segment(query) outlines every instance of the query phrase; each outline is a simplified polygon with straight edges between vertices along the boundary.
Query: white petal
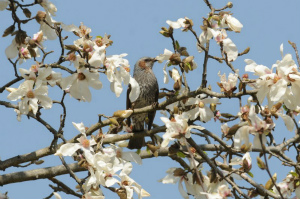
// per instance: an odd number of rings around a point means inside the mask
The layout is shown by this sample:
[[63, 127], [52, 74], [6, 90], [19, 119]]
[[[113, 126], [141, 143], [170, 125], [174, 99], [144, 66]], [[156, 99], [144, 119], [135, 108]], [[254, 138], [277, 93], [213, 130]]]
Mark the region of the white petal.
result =
[[58, 193], [54, 192], [53, 191], [53, 195], [54, 195], [56, 199], [62, 199], [60, 195]]
[[232, 41], [230, 38], [227, 38], [223, 40], [224, 51], [227, 53], [228, 61], [230, 62], [235, 61], [238, 55], [238, 50], [236, 46]]
[[72, 32], [75, 31], [75, 32], [79, 31], [79, 28], [73, 24], [69, 25], [67, 25], [63, 23], [61, 23], [61, 28], [65, 30], [66, 31]]
[[283, 59], [283, 42], [280, 46], [280, 52]]
[[5, 53], [8, 59], [12, 59], [16, 57], [18, 54], [17, 44], [14, 38], [12, 42], [7, 48], [6, 47]]
[[169, 77], [168, 74], [166, 70], [167, 65], [168, 67], [168, 61], [163, 68], [164, 78], [164, 82], [166, 85], [169, 81]]
[[68, 88], [76, 79], [77, 78], [77, 74], [78, 73], [74, 74], [65, 78], [62, 78], [61, 83], [60, 81], [61, 88], [62, 86], [62, 90], [64, 90]]
[[137, 153], [133, 152], [123, 152], [122, 154], [122, 158], [125, 160], [137, 163], [137, 164], [142, 165], [142, 160], [141, 158]]
[[120, 182], [116, 179], [111, 177], [109, 179], [108, 177], [105, 183], [105, 185], [109, 187], [113, 185], [115, 185], [113, 184]]
[[110, 84], [111, 91], [115, 93], [117, 98], [118, 97], [119, 97], [123, 90], [122, 85], [119, 81], [115, 81]]
[[[262, 146], [260, 140], [258, 132], [257, 135], [256, 133], [253, 141], [253, 147], [255, 148], [262, 149]], [[265, 145], [267, 140], [266, 139], [266, 135], [264, 134], [262, 134], [262, 144]]]
[[95, 51], [92, 56], [89, 60], [89, 64], [92, 66], [96, 67], [100, 67], [104, 62], [105, 56], [105, 47], [107, 46], [103, 45], [105, 46], [98, 47], [94, 47], [95, 49]]
[[81, 123], [78, 123], [72, 122], [73, 126], [82, 134], [85, 135], [86, 130], [84, 125], [81, 121]]
[[54, 154], [57, 155], [67, 156], [71, 156], [80, 148], [81, 148], [80, 144], [76, 143], [67, 143], [63, 145], [57, 150], [58, 151]]
[[270, 99], [275, 102], [276, 101], [280, 100], [286, 92], [287, 86], [287, 82], [283, 79], [281, 79], [277, 81], [276, 84], [272, 85], [270, 91]]
[[131, 91], [129, 95], [129, 98], [131, 102], [137, 101], [135, 100], [139, 97], [140, 93], [140, 87], [138, 83], [134, 78], [130, 77], [130, 81], [129, 82], [131, 86]]
[[185, 190], [184, 191], [183, 186], [181, 182], [178, 183], [178, 188], [181, 195], [184, 199], [189, 199], [189, 197]]
[[293, 131], [295, 125], [293, 120], [290, 116], [280, 113], [278, 113], [279, 117], [280, 115], [284, 121], [285, 125], [289, 131]]
[[42, 95], [38, 95], [40, 96], [37, 96], [37, 98], [41, 104], [42, 107], [46, 109], [50, 109], [52, 106], [52, 99], [47, 96]]
[[167, 20], [166, 23], [174, 29], [177, 29], [182, 27], [183, 23], [185, 20], [184, 18], [179, 18], [178, 20], [174, 22], [174, 21]]

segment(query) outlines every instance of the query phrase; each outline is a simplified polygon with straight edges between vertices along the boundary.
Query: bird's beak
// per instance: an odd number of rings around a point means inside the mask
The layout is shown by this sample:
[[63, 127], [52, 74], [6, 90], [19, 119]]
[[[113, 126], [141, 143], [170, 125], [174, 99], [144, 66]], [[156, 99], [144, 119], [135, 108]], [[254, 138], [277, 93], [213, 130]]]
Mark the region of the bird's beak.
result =
[[156, 58], [152, 58], [153, 62], [157, 62], [158, 60]]

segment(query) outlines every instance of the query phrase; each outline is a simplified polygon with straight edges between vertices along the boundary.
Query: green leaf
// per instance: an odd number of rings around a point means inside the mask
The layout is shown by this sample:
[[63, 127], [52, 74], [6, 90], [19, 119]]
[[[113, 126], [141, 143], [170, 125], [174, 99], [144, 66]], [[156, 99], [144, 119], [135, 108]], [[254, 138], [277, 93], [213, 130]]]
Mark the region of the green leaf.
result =
[[180, 46], [178, 41], [176, 40], [175, 44], [177, 52], [179, 50]]
[[138, 154], [142, 153], [141, 152], [141, 149], [139, 149], [135, 152]]
[[102, 40], [102, 36], [96, 36], [96, 38], [101, 38]]
[[295, 172], [288, 172], [295, 177], [298, 177], [298, 174]]
[[249, 171], [247, 174], [251, 177], [253, 178], [255, 176]]
[[185, 154], [179, 151], [176, 153], [178, 157], [183, 158], [187, 157], [186, 156]]

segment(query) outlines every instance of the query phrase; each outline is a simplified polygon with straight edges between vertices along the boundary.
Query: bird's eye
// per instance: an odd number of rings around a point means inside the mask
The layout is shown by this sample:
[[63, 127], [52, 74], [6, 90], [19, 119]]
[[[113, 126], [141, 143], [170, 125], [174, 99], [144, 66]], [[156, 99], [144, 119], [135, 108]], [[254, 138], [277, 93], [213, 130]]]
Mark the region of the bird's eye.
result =
[[148, 58], [144, 60], [147, 62], [152, 61]]

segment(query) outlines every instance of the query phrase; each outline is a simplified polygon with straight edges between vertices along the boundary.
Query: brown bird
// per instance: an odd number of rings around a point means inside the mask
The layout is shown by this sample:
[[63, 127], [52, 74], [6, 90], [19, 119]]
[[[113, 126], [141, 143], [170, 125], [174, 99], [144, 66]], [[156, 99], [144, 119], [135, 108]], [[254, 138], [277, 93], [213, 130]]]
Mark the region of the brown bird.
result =
[[[144, 57], [139, 59], [135, 65], [134, 70], [133, 78], [137, 81], [140, 87], [140, 92], [139, 96], [135, 102], [131, 102], [129, 98], [129, 94], [131, 90], [131, 85], [129, 85], [127, 92], [127, 98], [126, 109], [133, 109], [140, 108], [151, 105], [154, 105], [158, 103], [158, 99], [159, 91], [157, 80], [152, 70], [155, 61], [158, 61], [154, 58], [148, 57]], [[127, 125], [130, 126], [131, 124], [131, 118], [133, 124], [132, 129], [133, 133], [138, 133], [144, 131], [145, 122], [146, 122], [148, 130], [150, 130], [156, 113], [156, 111], [152, 111], [148, 113], [143, 113], [131, 116], [127, 121]], [[128, 149], [139, 149], [145, 146], [145, 141], [144, 137], [134, 137], [129, 140]]]

